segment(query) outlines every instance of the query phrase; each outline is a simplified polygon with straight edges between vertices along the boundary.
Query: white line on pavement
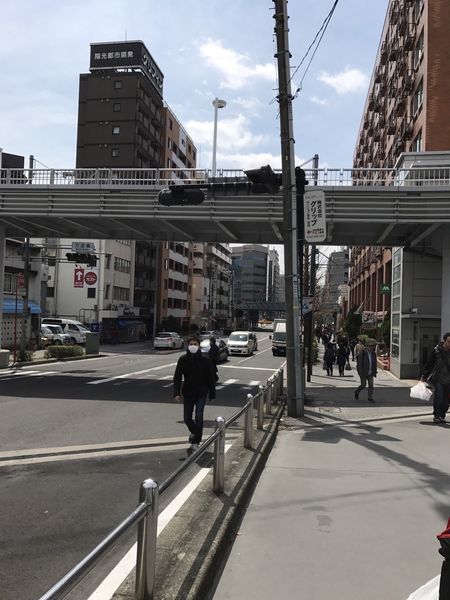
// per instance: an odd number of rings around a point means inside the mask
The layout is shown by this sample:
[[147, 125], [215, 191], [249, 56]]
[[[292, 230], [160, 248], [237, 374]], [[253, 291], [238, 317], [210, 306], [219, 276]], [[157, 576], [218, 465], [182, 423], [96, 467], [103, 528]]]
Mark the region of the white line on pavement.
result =
[[236, 379], [229, 379], [225, 381], [224, 380], [223, 385], [230, 385], [238, 382], [240, 380]]
[[[113, 594], [126, 578], [136, 565], [136, 560], [137, 544], [135, 543], [108, 575], [96, 590], [91, 594], [87, 600], [110, 600]], [[189, 483], [174, 499], [158, 517], [158, 537], [171, 520], [189, 498], [195, 490], [210, 472], [210, 468], [202, 468]], [[225, 452], [232, 446], [226, 443]]]
[[139, 371], [132, 372], [112, 377], [108, 378], [91, 381], [87, 382], [87, 384], [95, 385], [105, 383], [119, 379], [123, 379], [150, 372], [155, 371], [162, 370], [166, 368], [172, 367], [176, 365], [176, 362], [167, 364]]
[[226, 368], [233, 369], [238, 369], [255, 370], [268, 371], [275, 372], [279, 369], [277, 368], [272, 368], [252, 367], [245, 367], [247, 366], [242, 367], [230, 365], [222, 365], [221, 364], [220, 369]]
[[258, 380], [253, 380], [251, 381], [250, 381], [248, 385], [251, 386], [258, 386], [261, 382]]

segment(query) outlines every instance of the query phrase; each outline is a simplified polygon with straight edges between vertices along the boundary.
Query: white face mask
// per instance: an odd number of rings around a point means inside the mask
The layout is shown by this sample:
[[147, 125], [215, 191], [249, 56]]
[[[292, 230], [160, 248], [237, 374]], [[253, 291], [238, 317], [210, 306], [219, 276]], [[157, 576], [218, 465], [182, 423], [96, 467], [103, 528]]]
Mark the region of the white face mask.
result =
[[194, 344], [192, 344], [188, 346], [188, 351], [194, 354], [198, 351], [198, 345]]

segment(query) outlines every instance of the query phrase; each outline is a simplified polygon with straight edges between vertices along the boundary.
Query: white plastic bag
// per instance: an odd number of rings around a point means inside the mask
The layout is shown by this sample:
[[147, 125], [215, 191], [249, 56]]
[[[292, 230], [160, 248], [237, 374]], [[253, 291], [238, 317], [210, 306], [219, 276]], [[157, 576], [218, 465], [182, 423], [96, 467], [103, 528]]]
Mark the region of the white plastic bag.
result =
[[426, 584], [421, 587], [410, 595], [407, 600], [438, 600], [439, 596], [440, 574]]
[[430, 401], [433, 393], [431, 389], [422, 381], [421, 381], [411, 388], [410, 393], [410, 398], [417, 399], [425, 401]]

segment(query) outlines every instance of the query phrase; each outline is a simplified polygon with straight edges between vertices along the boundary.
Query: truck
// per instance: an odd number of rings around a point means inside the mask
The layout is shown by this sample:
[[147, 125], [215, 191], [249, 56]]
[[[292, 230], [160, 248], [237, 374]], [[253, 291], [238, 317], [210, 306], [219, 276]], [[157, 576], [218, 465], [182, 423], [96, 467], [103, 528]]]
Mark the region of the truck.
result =
[[286, 319], [275, 319], [273, 322], [272, 347], [273, 356], [281, 355], [286, 356]]

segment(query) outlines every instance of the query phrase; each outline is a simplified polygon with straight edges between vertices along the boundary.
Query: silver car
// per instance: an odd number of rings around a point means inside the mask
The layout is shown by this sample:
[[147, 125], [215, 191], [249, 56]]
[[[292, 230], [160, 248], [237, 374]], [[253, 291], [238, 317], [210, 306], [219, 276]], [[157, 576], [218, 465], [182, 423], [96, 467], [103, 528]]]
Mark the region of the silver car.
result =
[[[216, 343], [219, 349], [219, 362], [227, 362], [229, 355], [229, 353], [227, 345], [223, 339], [216, 339]], [[200, 343], [201, 352], [204, 354], [208, 354], [210, 349], [210, 339], [203, 339]]]
[[41, 339], [44, 345], [49, 345], [53, 344], [57, 345], [66, 344], [71, 344], [71, 339], [70, 335], [65, 334], [62, 329], [60, 325], [45, 324], [47, 325], [41, 325]]
[[154, 343], [154, 348], [156, 349], [160, 348], [169, 349], [183, 348], [184, 344], [184, 340], [178, 333], [174, 332], [160, 332], [155, 336]]

